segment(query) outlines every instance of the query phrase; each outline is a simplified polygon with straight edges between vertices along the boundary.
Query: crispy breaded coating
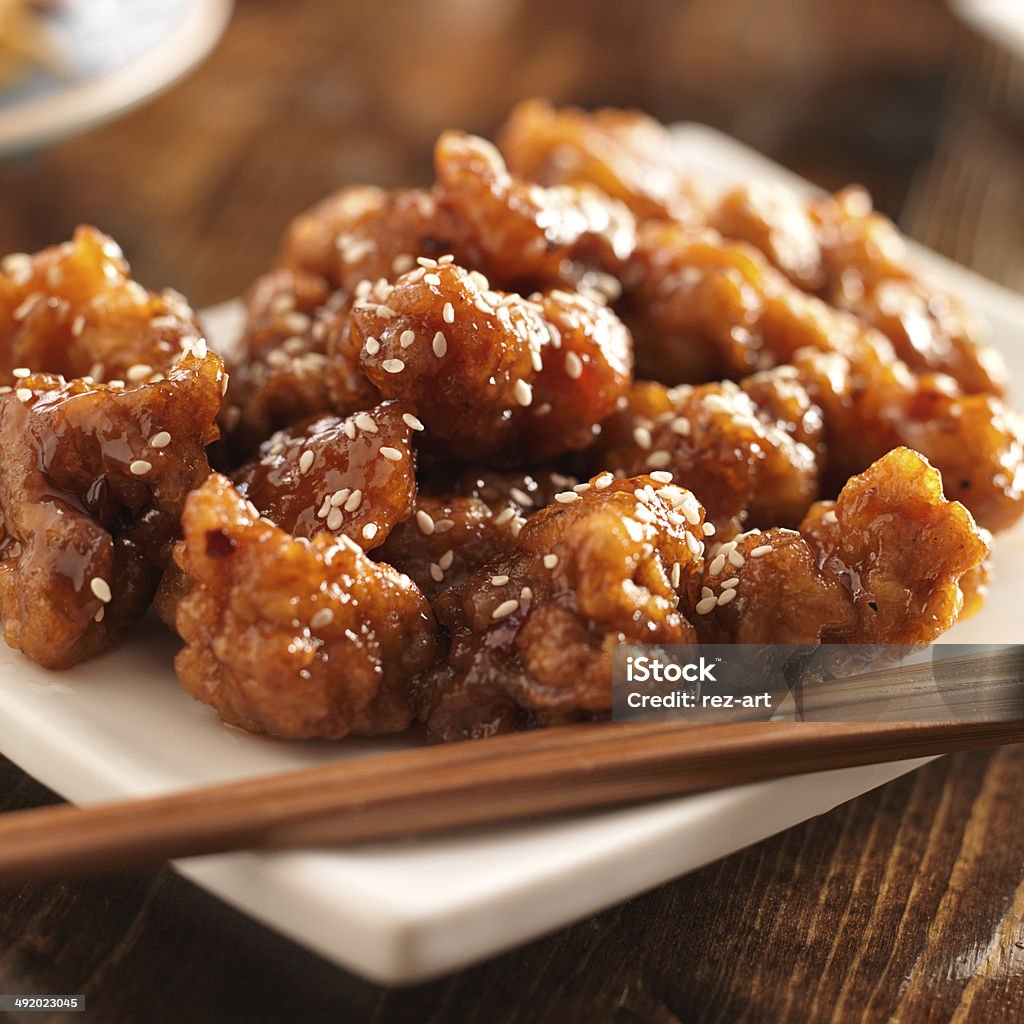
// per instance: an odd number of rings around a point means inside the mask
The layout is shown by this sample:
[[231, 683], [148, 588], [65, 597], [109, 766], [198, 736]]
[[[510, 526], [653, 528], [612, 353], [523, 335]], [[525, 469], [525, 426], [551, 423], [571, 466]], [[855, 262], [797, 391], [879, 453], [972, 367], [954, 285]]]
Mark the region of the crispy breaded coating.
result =
[[178, 606], [175, 624], [186, 645], [174, 661], [183, 688], [195, 698], [212, 706], [227, 723], [285, 738], [340, 738], [351, 733], [366, 735], [401, 731], [411, 720], [406, 682], [432, 662], [435, 650], [434, 619], [427, 602], [410, 580], [388, 566], [374, 563], [348, 537], [320, 533], [311, 540], [297, 538], [253, 515], [248, 504], [225, 477], [213, 473], [188, 499], [183, 518], [184, 539], [174, 553], [180, 567], [190, 579], [191, 589]]
[[804, 198], [781, 186], [740, 187], [725, 195], [711, 222], [726, 237], [745, 240], [758, 247], [795, 285], [825, 297], [832, 304], [852, 312], [887, 336], [901, 359], [915, 372], [942, 372], [955, 378], [966, 393], [1004, 393], [1008, 377], [1003, 358], [988, 342], [984, 327], [955, 299], [921, 274], [907, 250], [906, 241], [889, 219], [873, 211], [870, 197], [862, 188], [850, 187], [832, 196]]
[[653, 382], [637, 382], [630, 392], [626, 406], [605, 422], [596, 460], [617, 474], [627, 476], [658, 470], [671, 472], [674, 482], [697, 493], [720, 539], [726, 539], [751, 526], [796, 526], [819, 493], [823, 432], [822, 411], [812, 402], [791, 367], [781, 367], [746, 378], [739, 386], [730, 381], [693, 387], [686, 384], [670, 389]]
[[698, 581], [703, 563], [703, 510], [691, 493], [647, 476], [618, 481], [605, 473], [574, 490], [557, 494], [555, 503], [537, 513], [523, 526], [514, 549], [489, 562], [462, 586], [445, 591], [434, 604], [439, 620], [452, 639], [447, 658], [417, 681], [414, 688], [415, 711], [435, 739], [454, 740], [606, 714], [611, 709], [611, 655], [616, 643], [683, 643], [695, 641], [695, 631], [678, 609], [678, 592]]
[[130, 278], [128, 265], [116, 243], [92, 227], [78, 227], [72, 240], [33, 255], [9, 254], [0, 263], [0, 384], [15, 384], [21, 369], [61, 375], [68, 379], [91, 376], [95, 381], [140, 383], [165, 373], [201, 335], [194, 315], [181, 296], [171, 291], [151, 293]]
[[1024, 423], [1019, 413], [1008, 408], [1000, 398], [984, 394], [960, 395], [951, 378], [939, 376], [914, 377], [901, 362], [892, 359], [887, 345], [864, 346], [855, 361], [847, 356], [805, 350], [795, 355], [794, 362], [802, 381], [824, 412], [829, 486], [833, 493], [845, 479], [895, 447], [905, 446], [919, 452], [941, 471], [945, 495], [966, 505], [979, 523], [990, 530], [1006, 529], [1019, 519], [1024, 509]]
[[988, 554], [987, 538], [962, 504], [944, 499], [940, 475], [920, 454], [899, 447], [847, 482], [836, 501], [815, 503], [797, 531], [778, 529], [749, 532], [707, 551], [700, 593], [689, 595], [701, 642], [915, 644], [931, 642], [955, 623], [965, 602], [960, 582], [967, 576], [970, 587], [977, 586], [977, 570]]
[[315, 274], [351, 296], [361, 281], [389, 280], [412, 269], [418, 256], [434, 258], [447, 254], [457, 255], [460, 261], [476, 266], [482, 258], [470, 237], [466, 225], [437, 200], [437, 189], [396, 189], [389, 192], [370, 186], [350, 186], [335, 193], [295, 219], [286, 233], [279, 264]]
[[685, 174], [666, 128], [658, 122], [638, 112], [607, 109], [590, 113], [571, 107], [556, 109], [546, 100], [532, 99], [515, 107], [499, 134], [499, 146], [514, 174], [546, 186], [591, 184], [626, 204], [639, 219], [672, 219], [689, 225], [701, 220], [700, 201], [692, 182]]
[[127, 624], [145, 612], [179, 529], [179, 518], [186, 495], [210, 473], [205, 448], [217, 435], [216, 420], [226, 379], [220, 358], [196, 348], [157, 381], [133, 385], [98, 384], [41, 373], [17, 380], [18, 387], [0, 396], [0, 607], [6, 642], [48, 668], [67, 668], [108, 648]]
[[[246, 457], [273, 432], [333, 406], [328, 396], [327, 357], [328, 334], [338, 318], [337, 299], [325, 280], [305, 271], [283, 268], [268, 273], [255, 282], [246, 296], [247, 317], [238, 351], [231, 364], [231, 379], [222, 416], [223, 429], [235, 457]], [[353, 404], [372, 404], [374, 391], [364, 380], [362, 392], [353, 395]]]
[[234, 475], [235, 487], [262, 515], [293, 536], [310, 538], [321, 531], [346, 536], [368, 551], [382, 544], [396, 524], [411, 517], [416, 499], [415, 463], [411, 437], [414, 430], [423, 429], [417, 418], [399, 403], [387, 402], [345, 419], [327, 413], [302, 422], [290, 430], [279, 431], [262, 446], [258, 457], [243, 465]]
[[644, 226], [631, 274], [626, 279], [634, 301], [647, 300], [630, 321], [634, 329], [638, 367], [652, 368], [660, 379], [676, 379], [679, 372], [700, 379], [712, 368], [716, 375], [741, 377], [775, 363], [796, 364], [804, 387], [825, 413], [828, 476], [838, 485], [893, 448], [903, 444], [926, 455], [943, 474], [947, 495], [965, 503], [982, 525], [992, 529], [1006, 528], [1024, 512], [1024, 432], [1019, 417], [992, 395], [963, 395], [951, 377], [914, 375], [896, 356], [886, 338], [853, 317], [794, 287], [753, 248], [706, 232], [697, 237], [668, 223]]
[[461, 585], [471, 575], [496, 556], [513, 548], [527, 518], [551, 502], [555, 493], [575, 484], [577, 479], [548, 471], [532, 473], [500, 473], [484, 470], [467, 472], [454, 485], [418, 493], [414, 517], [396, 526], [375, 556], [410, 576], [430, 599], [449, 587]]
[[635, 221], [627, 207], [590, 184], [545, 187], [510, 176], [498, 149], [485, 139], [453, 131], [443, 132], [434, 149], [439, 198], [465, 225], [484, 258], [480, 269], [503, 284], [575, 282], [583, 268], [590, 267], [616, 274], [635, 246]]
[[413, 403], [432, 440], [444, 443], [444, 451], [466, 460], [494, 454], [510, 461], [537, 462], [557, 453], [584, 448], [629, 385], [632, 349], [628, 331], [608, 307], [573, 293], [557, 290], [530, 298], [492, 291], [485, 277], [447, 262], [405, 274], [392, 285], [379, 286], [353, 309], [351, 330], [361, 345], [360, 366], [383, 396]]

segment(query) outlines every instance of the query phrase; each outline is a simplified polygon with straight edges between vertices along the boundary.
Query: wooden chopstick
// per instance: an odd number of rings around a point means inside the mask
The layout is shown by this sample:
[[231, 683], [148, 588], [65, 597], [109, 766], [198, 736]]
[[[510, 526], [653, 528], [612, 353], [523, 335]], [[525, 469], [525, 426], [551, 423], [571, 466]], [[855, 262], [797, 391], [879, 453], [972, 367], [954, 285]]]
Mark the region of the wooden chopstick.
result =
[[427, 747], [144, 799], [81, 808], [62, 806], [11, 813], [0, 818], [0, 883], [63, 877], [155, 863], [167, 859], [234, 850], [270, 850], [367, 842], [643, 801], [776, 777], [1000, 745], [1024, 740], [1024, 722], [982, 723], [733, 723], [709, 725], [616, 724], [606, 723], [561, 727], [442, 747]]

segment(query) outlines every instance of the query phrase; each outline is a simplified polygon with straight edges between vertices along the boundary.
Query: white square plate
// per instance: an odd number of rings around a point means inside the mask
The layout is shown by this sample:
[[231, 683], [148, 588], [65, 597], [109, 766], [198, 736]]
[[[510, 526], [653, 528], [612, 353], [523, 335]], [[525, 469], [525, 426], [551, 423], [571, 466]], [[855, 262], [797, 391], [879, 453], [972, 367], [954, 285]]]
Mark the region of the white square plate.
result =
[[[345, 967], [383, 983], [408, 983], [456, 969], [599, 910], [816, 815], [922, 764], [915, 761], [793, 777], [613, 812], [589, 814], [447, 838], [372, 845], [356, 849], [275, 854], [234, 854], [188, 860], [177, 865], [180, 872], [241, 910]], [[338, 744], [278, 742], [222, 727], [211, 711], [180, 692], [170, 663], [177, 643], [157, 624], [146, 625], [113, 653], [63, 674], [48, 673], [0, 645], [0, 751], [69, 800], [84, 803], [170, 791], [210, 782], [257, 775], [401, 748], [408, 740], [348, 740]], [[702, 126], [682, 125], [675, 130], [683, 158], [711, 188], [742, 180], [784, 180], [804, 190], [810, 187], [734, 141]], [[988, 315], [1018, 382], [1024, 382], [1024, 300], [932, 255], [921, 254], [940, 279]], [[1018, 530], [997, 542], [997, 579], [986, 610], [951, 634], [958, 642], [1005, 641], [1016, 636], [1015, 612], [1024, 596], [1024, 532]], [[238, 323], [239, 306], [231, 303], [206, 315], [212, 337], [229, 344]]]

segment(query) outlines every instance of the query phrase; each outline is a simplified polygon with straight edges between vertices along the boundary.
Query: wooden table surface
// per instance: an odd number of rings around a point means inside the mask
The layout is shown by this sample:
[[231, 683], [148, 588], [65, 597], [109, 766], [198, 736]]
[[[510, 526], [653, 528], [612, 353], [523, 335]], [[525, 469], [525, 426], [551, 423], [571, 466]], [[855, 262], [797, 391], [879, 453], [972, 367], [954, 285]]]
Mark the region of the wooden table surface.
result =
[[[164, 97], [115, 123], [32, 156], [0, 161], [0, 251], [29, 250], [64, 238], [78, 221], [93, 221], [120, 239], [143, 283], [176, 286], [201, 306], [235, 295], [264, 267], [289, 216], [339, 183], [364, 179], [389, 184], [426, 178], [432, 138], [447, 125], [489, 132], [516, 99], [535, 93], [584, 104], [638, 105], [666, 120], [697, 119], [719, 126], [827, 187], [861, 180], [911, 235], [1005, 284], [1024, 290], [1024, 79], [1020, 65], [960, 27], [937, 0], [810, 0], [614, 3], [525, 0], [359, 3], [332, 0], [242, 0], [224, 42], [203, 68]], [[1019, 810], [1024, 748], [947, 758], [772, 839], [570, 928], [447, 979], [403, 991], [378, 988], [334, 968], [196, 890], [168, 869], [62, 885], [30, 885], [0, 893], [0, 993], [85, 993], [91, 1022], [291, 1022], [609, 1021], [626, 1022], [1012, 1021], [1024, 1019], [1024, 817]], [[0, 812], [50, 802], [55, 797], [0, 758]]]

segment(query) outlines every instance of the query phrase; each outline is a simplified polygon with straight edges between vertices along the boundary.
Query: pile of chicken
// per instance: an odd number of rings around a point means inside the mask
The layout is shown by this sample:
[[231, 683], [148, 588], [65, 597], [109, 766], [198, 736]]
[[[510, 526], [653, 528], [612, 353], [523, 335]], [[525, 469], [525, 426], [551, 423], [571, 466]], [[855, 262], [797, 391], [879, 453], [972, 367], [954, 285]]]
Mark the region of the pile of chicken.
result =
[[112, 241], [85, 227], [60, 248], [4, 259], [0, 281], [0, 606], [6, 641], [40, 664], [61, 669], [107, 649], [152, 603], [185, 642], [175, 662], [183, 687], [231, 723], [279, 737], [333, 737], [401, 731], [417, 720], [444, 741], [609, 714], [612, 648], [621, 642], [927, 643], [980, 605], [988, 575], [989, 531], [1009, 527], [1024, 511], [1024, 430], [1002, 398], [1006, 371], [966, 311], [916, 272], [896, 231], [857, 189], [809, 199], [756, 186], [706, 201], [685, 177], [663, 128], [638, 114], [557, 110], [537, 100], [518, 107], [494, 144], [454, 131], [436, 144], [436, 184], [420, 189], [343, 188], [290, 225], [276, 266], [250, 288], [245, 333], [226, 371], [181, 296], [141, 289]]

